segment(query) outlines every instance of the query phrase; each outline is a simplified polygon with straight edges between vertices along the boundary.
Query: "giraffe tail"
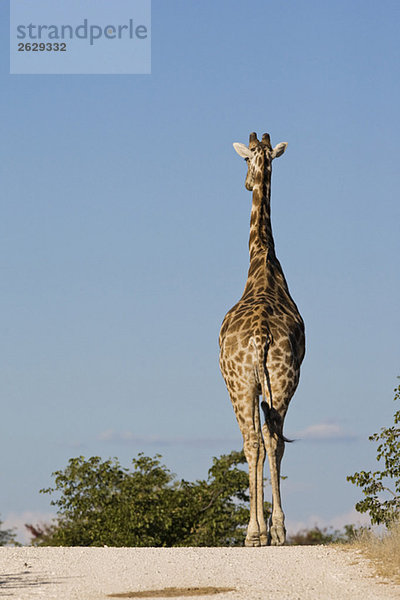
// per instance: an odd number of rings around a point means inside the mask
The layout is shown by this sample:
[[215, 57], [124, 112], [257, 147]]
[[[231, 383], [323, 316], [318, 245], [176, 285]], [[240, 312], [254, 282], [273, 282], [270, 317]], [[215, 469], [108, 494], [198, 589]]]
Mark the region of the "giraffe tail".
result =
[[[258, 366], [257, 367], [259, 383], [261, 387], [262, 395], [261, 407], [263, 411], [266, 425], [271, 436], [275, 436], [281, 441], [290, 443], [294, 441], [287, 438], [282, 434], [282, 417], [273, 406], [273, 399], [269, 373], [267, 366], [267, 362], [268, 352], [271, 341], [270, 335], [267, 335], [266, 342], [262, 353], [259, 352], [254, 337], [252, 340], [254, 346], [256, 350]], [[270, 404], [268, 403], [265, 386], [267, 386], [269, 394]]]
[[281, 441], [289, 443], [293, 442], [293, 440], [287, 438], [282, 434], [281, 429], [282, 421], [281, 417], [277, 411], [272, 407], [271, 408], [264, 398], [261, 403], [261, 407], [264, 414], [265, 422], [271, 435], [271, 436], [276, 435]]

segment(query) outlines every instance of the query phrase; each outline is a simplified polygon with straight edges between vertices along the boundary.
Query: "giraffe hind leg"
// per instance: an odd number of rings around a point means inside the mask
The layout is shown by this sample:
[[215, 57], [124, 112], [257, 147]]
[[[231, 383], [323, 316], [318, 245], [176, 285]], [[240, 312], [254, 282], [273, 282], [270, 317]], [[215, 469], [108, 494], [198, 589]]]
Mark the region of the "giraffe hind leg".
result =
[[249, 476], [250, 513], [250, 517], [245, 540], [245, 546], [250, 547], [258, 547], [267, 543], [267, 530], [265, 521], [263, 515], [260, 524], [260, 508], [263, 504], [263, 484], [262, 471], [265, 454], [261, 433], [262, 432], [248, 431], [243, 433], [244, 445], [244, 451], [248, 465]]
[[280, 546], [284, 544], [286, 539], [286, 531], [284, 523], [285, 517], [282, 509], [280, 489], [280, 468], [283, 455], [285, 442], [283, 436], [271, 435], [268, 427], [265, 423], [263, 427], [263, 434], [267, 452], [269, 464], [272, 490], [272, 511], [269, 522], [268, 544]]
[[246, 392], [240, 412], [240, 418], [235, 406], [239, 424], [243, 436], [245, 456], [248, 464], [249, 473], [250, 517], [245, 543], [247, 547], [261, 546], [267, 544], [267, 527], [264, 516], [263, 495], [263, 470], [265, 458], [265, 450], [262, 436], [260, 420], [258, 394]]

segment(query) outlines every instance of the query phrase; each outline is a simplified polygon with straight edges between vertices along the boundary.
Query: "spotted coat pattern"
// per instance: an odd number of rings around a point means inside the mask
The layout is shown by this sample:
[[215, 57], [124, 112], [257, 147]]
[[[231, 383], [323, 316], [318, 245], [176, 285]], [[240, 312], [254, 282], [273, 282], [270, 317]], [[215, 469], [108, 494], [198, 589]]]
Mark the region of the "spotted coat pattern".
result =
[[[253, 191], [249, 241], [250, 263], [247, 280], [242, 298], [225, 316], [220, 333], [220, 366], [243, 438], [245, 455], [249, 466], [250, 506], [250, 519], [245, 542], [246, 546], [281, 545], [285, 542], [284, 514], [281, 505], [280, 486], [280, 465], [284, 450], [283, 424], [289, 403], [298, 385], [301, 364], [305, 351], [304, 323], [292, 298], [280, 263], [276, 256], [270, 217], [271, 164], [277, 150], [271, 147], [269, 135], [264, 133], [261, 143], [254, 132], [250, 136], [246, 188]], [[263, 503], [263, 469], [266, 452], [268, 456], [271, 478], [273, 506], [268, 531], [264, 516]], [[265, 424], [261, 424], [259, 400], [260, 393], [264, 400]]]

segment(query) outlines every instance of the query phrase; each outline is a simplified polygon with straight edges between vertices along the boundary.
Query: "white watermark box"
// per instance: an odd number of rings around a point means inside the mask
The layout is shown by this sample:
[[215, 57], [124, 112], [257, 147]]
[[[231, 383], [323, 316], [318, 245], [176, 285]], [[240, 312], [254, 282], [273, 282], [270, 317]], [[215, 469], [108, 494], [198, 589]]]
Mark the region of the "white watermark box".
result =
[[10, 0], [10, 74], [151, 74], [151, 0]]

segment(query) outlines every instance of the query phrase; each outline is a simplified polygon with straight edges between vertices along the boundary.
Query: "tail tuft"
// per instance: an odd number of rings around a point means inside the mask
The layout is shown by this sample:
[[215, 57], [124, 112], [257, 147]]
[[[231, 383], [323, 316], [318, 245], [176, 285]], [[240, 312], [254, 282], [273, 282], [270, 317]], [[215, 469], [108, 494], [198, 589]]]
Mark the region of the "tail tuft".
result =
[[270, 407], [266, 401], [262, 399], [261, 406], [264, 413], [265, 421], [271, 436], [276, 435], [281, 441], [290, 443], [294, 441], [287, 438], [281, 433], [282, 421], [281, 417], [276, 409]]

